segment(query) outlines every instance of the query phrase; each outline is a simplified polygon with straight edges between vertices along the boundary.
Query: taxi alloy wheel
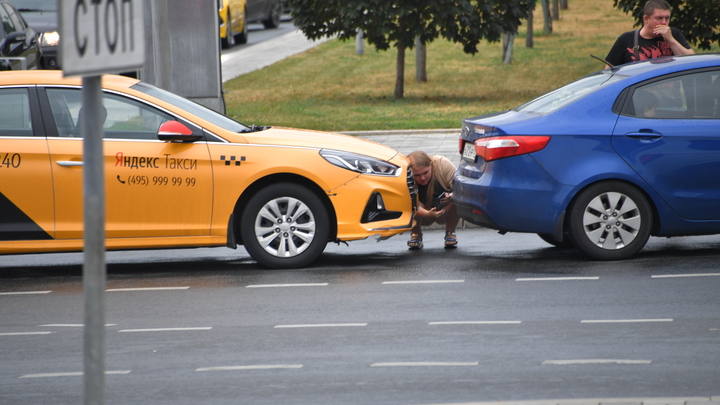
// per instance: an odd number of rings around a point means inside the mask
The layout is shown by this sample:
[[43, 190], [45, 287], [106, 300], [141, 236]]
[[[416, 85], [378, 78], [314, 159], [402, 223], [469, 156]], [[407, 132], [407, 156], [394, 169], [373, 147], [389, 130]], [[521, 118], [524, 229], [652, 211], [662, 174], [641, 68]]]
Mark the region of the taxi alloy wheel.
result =
[[580, 251], [595, 260], [620, 260], [628, 258], [639, 252], [646, 244], [651, 232], [653, 219], [651, 207], [645, 195], [633, 186], [623, 182], [615, 181], [610, 181], [593, 185], [579, 194], [570, 211], [570, 218], [569, 229], [572, 242]]
[[231, 12], [228, 8], [226, 27], [226, 37], [222, 41], [225, 48], [229, 48], [233, 47], [236, 43], [232, 25], [232, 17]]
[[293, 268], [302, 267], [317, 259], [327, 245], [329, 230], [329, 220], [324, 205], [318, 196], [303, 186], [289, 183], [278, 183], [265, 188], [252, 197], [243, 213], [241, 231], [246, 250], [260, 264], [273, 268]]

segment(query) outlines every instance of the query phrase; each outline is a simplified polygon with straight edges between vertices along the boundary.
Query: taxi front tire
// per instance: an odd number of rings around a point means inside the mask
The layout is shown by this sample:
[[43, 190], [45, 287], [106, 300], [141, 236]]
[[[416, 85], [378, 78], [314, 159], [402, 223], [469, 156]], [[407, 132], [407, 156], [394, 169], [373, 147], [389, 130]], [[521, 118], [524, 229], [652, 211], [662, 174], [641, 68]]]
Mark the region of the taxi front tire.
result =
[[264, 188], [251, 198], [242, 215], [241, 233], [245, 247], [251, 257], [261, 264], [271, 268], [297, 268], [305, 266], [318, 258], [327, 244], [329, 232], [329, 218], [323, 203], [317, 195], [301, 185], [289, 183], [279, 183]]

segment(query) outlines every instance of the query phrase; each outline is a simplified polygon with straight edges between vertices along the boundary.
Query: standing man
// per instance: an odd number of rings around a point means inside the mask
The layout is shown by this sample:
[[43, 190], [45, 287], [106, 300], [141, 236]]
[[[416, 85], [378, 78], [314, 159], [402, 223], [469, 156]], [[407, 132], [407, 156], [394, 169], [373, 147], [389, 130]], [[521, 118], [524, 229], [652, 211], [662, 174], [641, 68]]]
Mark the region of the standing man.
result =
[[684, 36], [678, 29], [669, 27], [671, 8], [666, 0], [649, 0], [645, 5], [643, 11], [643, 25], [641, 29], [624, 33], [620, 35], [611, 49], [605, 60], [614, 66], [641, 60], [653, 59], [664, 56], [681, 55], [690, 55], [695, 53], [691, 48]]

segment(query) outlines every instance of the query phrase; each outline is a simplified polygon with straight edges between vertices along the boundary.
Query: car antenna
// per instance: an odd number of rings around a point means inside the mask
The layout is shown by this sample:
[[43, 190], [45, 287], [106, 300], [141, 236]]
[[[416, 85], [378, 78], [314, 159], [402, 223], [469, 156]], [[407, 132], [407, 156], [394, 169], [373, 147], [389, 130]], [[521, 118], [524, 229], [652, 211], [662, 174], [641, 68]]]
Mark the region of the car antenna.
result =
[[612, 68], [616, 67], [612, 64], [603, 59], [591, 54], [590, 56], [596, 59], [605, 63]]

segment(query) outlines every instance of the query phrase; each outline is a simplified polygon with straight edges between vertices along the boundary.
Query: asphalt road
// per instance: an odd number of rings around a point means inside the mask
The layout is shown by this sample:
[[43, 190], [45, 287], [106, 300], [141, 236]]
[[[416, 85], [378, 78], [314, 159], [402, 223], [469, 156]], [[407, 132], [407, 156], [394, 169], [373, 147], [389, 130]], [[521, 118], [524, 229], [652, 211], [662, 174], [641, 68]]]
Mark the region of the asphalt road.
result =
[[[566, 399], [594, 403], [660, 396], [665, 404], [720, 395], [720, 236], [651, 240], [646, 249], [630, 261], [604, 263], [587, 261], [574, 251], [551, 248], [534, 235], [510, 234], [503, 236], [487, 229], [469, 228], [458, 232], [460, 244], [457, 250], [442, 249], [442, 230], [426, 230], [426, 248], [418, 253], [406, 250], [406, 234], [386, 241], [365, 240], [329, 246], [319, 262], [305, 270], [267, 270], [254, 263], [242, 248], [236, 251], [224, 248], [108, 253], [106, 356], [106, 396], [108, 404], [285, 404], [419, 404]], [[0, 404], [76, 404], [82, 401], [82, 254], [3, 256], [0, 270]]]

